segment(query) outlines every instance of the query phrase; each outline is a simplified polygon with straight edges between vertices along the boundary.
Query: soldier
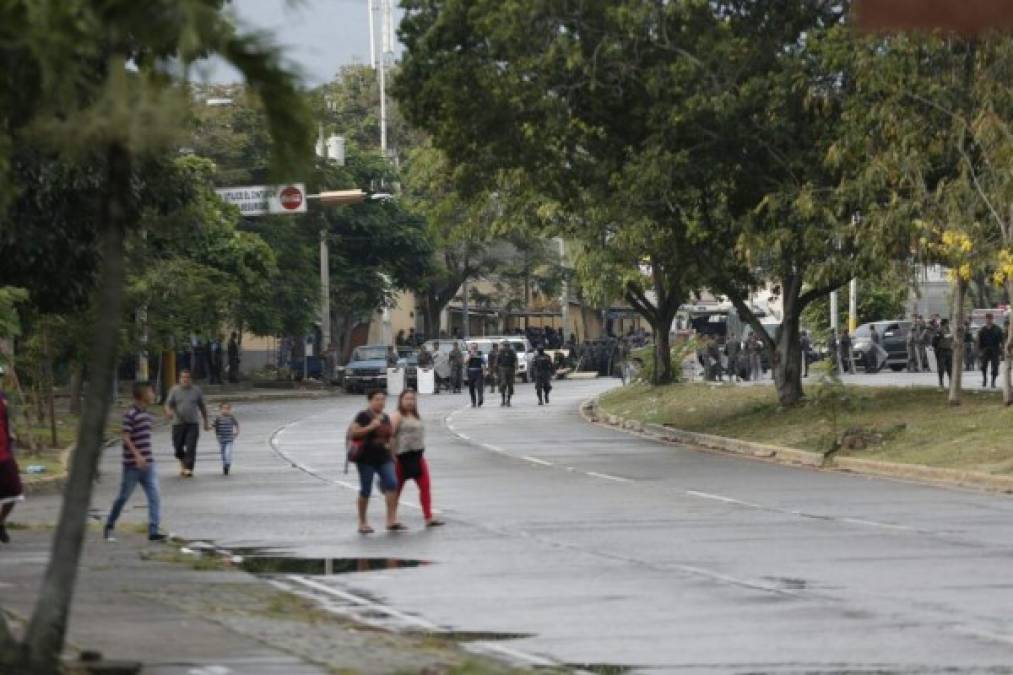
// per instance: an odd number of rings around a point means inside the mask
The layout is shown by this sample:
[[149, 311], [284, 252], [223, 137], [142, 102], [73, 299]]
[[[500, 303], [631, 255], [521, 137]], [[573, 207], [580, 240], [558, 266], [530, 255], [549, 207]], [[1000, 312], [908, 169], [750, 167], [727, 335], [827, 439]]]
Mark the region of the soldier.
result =
[[908, 372], [921, 372], [923, 368], [919, 350], [921, 328], [920, 317], [914, 314], [912, 324], [908, 332], [906, 340], [907, 356], [907, 368]]
[[484, 364], [481, 351], [478, 351], [477, 344], [473, 343], [469, 346], [467, 362], [468, 382], [472, 407], [481, 407], [484, 402], [484, 383], [483, 376]]
[[450, 376], [452, 392], [458, 395], [462, 390], [462, 379], [464, 363], [464, 356], [459, 346], [459, 343], [455, 342], [450, 352], [449, 357], [451, 372]]
[[508, 341], [504, 340], [501, 345], [498, 353], [497, 362], [498, 378], [499, 389], [501, 396], [501, 406], [511, 407], [511, 400], [514, 393], [514, 380], [518, 362], [516, 353]]
[[974, 336], [969, 319], [964, 321], [964, 331], [963, 335], [964, 345], [964, 369], [967, 371], [972, 371], [976, 369], [975, 366], [977, 357], [977, 353]]
[[933, 331], [932, 346], [935, 352], [937, 363], [937, 371], [940, 389], [944, 387], [944, 375], [952, 380], [953, 335], [950, 329], [948, 319], [942, 319], [938, 326], [938, 330]]
[[552, 388], [551, 383], [555, 368], [551, 358], [545, 352], [544, 347], [538, 347], [537, 353], [532, 362], [531, 367], [538, 399], [538, 405], [543, 405], [543, 393], [544, 395], [544, 404], [549, 404], [549, 394]]
[[715, 380], [719, 382], [723, 381], [723, 371], [721, 363], [721, 347], [716, 336], [711, 336], [708, 341], [707, 348], [707, 357], [709, 373], [707, 380]]
[[497, 343], [492, 343], [487, 359], [487, 375], [490, 386], [490, 394], [495, 393], [497, 388], [498, 358], [499, 353]]
[[919, 340], [918, 344], [921, 367], [923, 371], [929, 371], [930, 367], [928, 359], [927, 347], [931, 344], [935, 331], [935, 326], [925, 321], [923, 317], [919, 317]]
[[851, 351], [852, 343], [851, 338], [847, 329], [843, 329], [838, 344], [839, 348], [841, 365], [842, 371], [852, 374], [856, 374]]
[[734, 382], [740, 380], [739, 369], [738, 365], [741, 348], [741, 343], [737, 335], [733, 333], [728, 336], [725, 347], [725, 352], [727, 359], [727, 368], [729, 375], [729, 381]]
[[985, 324], [978, 333], [977, 344], [980, 357], [980, 364], [982, 375], [982, 387], [986, 387], [987, 372], [991, 363], [991, 387], [995, 389], [998, 372], [1003, 340], [1003, 330], [994, 324], [994, 315], [988, 312], [985, 316]]

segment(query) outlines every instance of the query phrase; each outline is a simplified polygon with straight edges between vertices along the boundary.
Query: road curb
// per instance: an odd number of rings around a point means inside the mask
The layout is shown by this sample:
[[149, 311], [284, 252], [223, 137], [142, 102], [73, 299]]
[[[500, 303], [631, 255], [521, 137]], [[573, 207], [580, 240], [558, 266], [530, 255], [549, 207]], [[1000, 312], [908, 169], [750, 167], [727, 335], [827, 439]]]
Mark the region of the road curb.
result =
[[604, 412], [596, 398], [584, 402], [580, 407], [580, 414], [585, 421], [666, 442], [680, 443], [695, 448], [772, 461], [781, 464], [936, 484], [952, 485], [1002, 493], [1013, 493], [1013, 476], [997, 476], [980, 472], [839, 456], [828, 457], [823, 454], [688, 431], [639, 421]]

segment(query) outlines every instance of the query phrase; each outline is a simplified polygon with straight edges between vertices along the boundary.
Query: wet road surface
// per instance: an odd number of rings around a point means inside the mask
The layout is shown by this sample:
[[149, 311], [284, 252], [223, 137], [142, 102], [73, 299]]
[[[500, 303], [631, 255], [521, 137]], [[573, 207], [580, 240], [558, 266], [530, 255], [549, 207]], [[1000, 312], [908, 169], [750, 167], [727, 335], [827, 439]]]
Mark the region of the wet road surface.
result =
[[[435, 502], [448, 527], [424, 530], [413, 483], [404, 490], [402, 521], [412, 529], [408, 533], [359, 536], [354, 529], [355, 470], [343, 474], [343, 429], [364, 398], [237, 405], [242, 428], [232, 476], [222, 478], [210, 434], [202, 437], [197, 478], [187, 481], [174, 476], [167, 432], [158, 433], [165, 526], [187, 539], [206, 539], [223, 548], [268, 547], [268, 553], [313, 560], [313, 564], [267, 566], [277, 585], [310, 595], [353, 617], [402, 630], [450, 629], [476, 633], [477, 644], [523, 663], [629, 667], [632, 672], [662, 673], [1013, 672], [1013, 500], [1006, 497], [780, 466], [664, 445], [582, 422], [578, 403], [614, 385], [608, 381], [559, 382], [551, 406], [537, 407], [532, 387], [519, 385], [514, 407], [504, 410], [491, 398], [480, 410], [466, 407], [466, 396], [423, 397]], [[101, 484], [95, 504], [104, 513], [116, 487], [114, 477]], [[144, 500], [137, 496], [128, 517], [143, 522]], [[372, 524], [382, 530], [381, 502], [371, 503]], [[108, 476], [117, 476], [116, 452], [102, 462]], [[365, 573], [319, 574], [369, 568]]]

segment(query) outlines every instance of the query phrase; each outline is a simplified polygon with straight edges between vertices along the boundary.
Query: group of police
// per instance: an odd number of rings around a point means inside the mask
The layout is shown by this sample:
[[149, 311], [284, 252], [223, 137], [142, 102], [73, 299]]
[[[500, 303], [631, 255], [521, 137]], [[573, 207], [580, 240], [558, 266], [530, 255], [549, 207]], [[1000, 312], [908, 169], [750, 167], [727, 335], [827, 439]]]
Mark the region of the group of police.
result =
[[[949, 320], [934, 315], [927, 321], [920, 315], [915, 315], [906, 342], [908, 359], [907, 368], [909, 372], [926, 372], [930, 370], [927, 351], [928, 346], [932, 346], [937, 362], [937, 371], [940, 387], [944, 386], [944, 378], [951, 377], [955, 339]], [[985, 323], [974, 337], [969, 322], [965, 323], [963, 336], [967, 365], [972, 368], [976, 360], [982, 373], [982, 387], [988, 386], [991, 374], [991, 387], [995, 389], [1005, 336], [1002, 328], [995, 324], [993, 313], [985, 313]]]
[[[483, 406], [485, 385], [488, 381], [491, 395], [499, 389], [502, 407], [511, 407], [519, 358], [518, 354], [509, 341], [504, 340], [501, 344], [492, 344], [489, 354], [483, 354], [475, 343], [469, 344], [467, 355], [462, 351], [458, 342], [454, 342], [446, 357], [449, 367], [449, 386], [453, 393], [461, 393], [465, 372], [467, 381], [472, 407]], [[531, 364], [531, 374], [534, 381], [539, 405], [548, 404], [552, 380], [556, 371], [554, 362], [545, 352], [545, 348], [540, 346]], [[441, 353], [437, 341], [431, 353], [423, 344], [418, 355], [418, 368], [423, 369], [433, 369], [438, 372], [435, 360]], [[441, 377], [437, 376], [435, 384], [435, 393], [439, 393]]]

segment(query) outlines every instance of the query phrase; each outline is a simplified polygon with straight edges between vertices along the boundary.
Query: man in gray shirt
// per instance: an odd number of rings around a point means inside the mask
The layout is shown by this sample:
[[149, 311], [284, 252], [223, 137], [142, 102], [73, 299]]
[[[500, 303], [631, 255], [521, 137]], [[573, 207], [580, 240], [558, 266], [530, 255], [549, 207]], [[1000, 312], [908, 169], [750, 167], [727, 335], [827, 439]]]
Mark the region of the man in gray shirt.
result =
[[165, 406], [166, 417], [172, 421], [172, 438], [175, 457], [180, 461], [180, 476], [185, 477], [192, 477], [196, 459], [196, 451], [200, 428], [200, 418], [203, 418], [204, 430], [210, 430], [206, 405], [200, 388], [192, 384], [190, 370], [183, 370], [180, 374], [179, 384], [173, 387], [168, 396]]

